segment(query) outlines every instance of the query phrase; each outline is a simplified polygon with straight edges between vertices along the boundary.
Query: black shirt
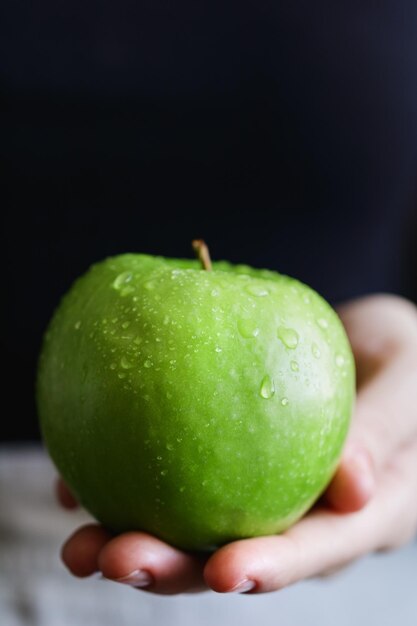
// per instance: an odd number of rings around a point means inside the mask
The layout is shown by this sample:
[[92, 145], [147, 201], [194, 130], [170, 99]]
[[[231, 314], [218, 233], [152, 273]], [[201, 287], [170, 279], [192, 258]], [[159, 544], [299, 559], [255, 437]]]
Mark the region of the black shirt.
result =
[[49, 0], [22, 11], [19, 3], [5, 2], [0, 9], [1, 163], [3, 192], [8, 198], [2, 213], [4, 282], [6, 286], [1, 334], [2, 356], [7, 365], [3, 438], [33, 438], [37, 432], [33, 393], [34, 373], [41, 335], [60, 296], [90, 263], [107, 255], [131, 251], [190, 257], [192, 237], [205, 237], [214, 257], [276, 269], [307, 282], [333, 303], [365, 293], [385, 290], [414, 297], [417, 151], [417, 6], [414, 0], [286, 2], [235, 0], [220, 3], [204, 1], [74, 2], [59, 5]]

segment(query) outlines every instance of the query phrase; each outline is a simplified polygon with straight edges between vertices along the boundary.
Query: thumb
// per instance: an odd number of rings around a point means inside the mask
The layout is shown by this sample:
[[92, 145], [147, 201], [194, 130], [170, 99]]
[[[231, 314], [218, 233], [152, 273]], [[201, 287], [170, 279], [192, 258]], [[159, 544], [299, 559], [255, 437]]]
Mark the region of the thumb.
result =
[[416, 356], [407, 350], [392, 357], [359, 392], [350, 432], [339, 467], [326, 493], [326, 500], [339, 512], [352, 512], [361, 509], [372, 497], [375, 492], [378, 477], [400, 449], [417, 437], [417, 422], [414, 408], [417, 404], [417, 390], [416, 386], [417, 368]]
[[326, 500], [339, 512], [351, 512], [361, 509], [375, 494], [378, 478], [400, 449], [417, 438], [417, 421], [416, 417], [417, 395], [417, 318], [415, 306], [400, 298], [381, 295], [358, 299], [341, 307], [339, 313], [351, 343], [357, 367], [358, 395], [350, 432], [339, 467], [326, 493]]
[[370, 453], [367, 449], [364, 444], [357, 440], [348, 440], [338, 468], [325, 494], [325, 500], [336, 510], [342, 513], [349, 513], [357, 511], [363, 508], [373, 496], [376, 490], [376, 468]]

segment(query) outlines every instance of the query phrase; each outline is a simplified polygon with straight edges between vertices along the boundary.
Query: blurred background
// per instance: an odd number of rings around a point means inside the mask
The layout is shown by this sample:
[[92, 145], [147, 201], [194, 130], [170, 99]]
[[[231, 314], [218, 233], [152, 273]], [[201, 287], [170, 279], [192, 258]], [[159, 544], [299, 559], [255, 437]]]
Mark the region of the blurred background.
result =
[[286, 625], [305, 623], [307, 606], [310, 623], [345, 623], [368, 624], [370, 611], [378, 611], [379, 624], [390, 624], [401, 606], [403, 626], [416, 622], [417, 605], [408, 585], [416, 570], [415, 548], [366, 560], [334, 581], [307, 583], [271, 597], [232, 599], [212, 597], [159, 600], [99, 581], [73, 581], [58, 562], [58, 545], [79, 520], [59, 511], [52, 497], [53, 470], [41, 448], [33, 391], [36, 363], [43, 331], [62, 294], [91, 263], [111, 254], [134, 251], [174, 256], [191, 256], [191, 238], [204, 237], [214, 257], [275, 269], [307, 282], [334, 304], [365, 293], [388, 291], [417, 300], [417, 5], [413, 0], [282, 2], [168, 0], [27, 2], [4, 0], [0, 6], [0, 100], [1, 254], [6, 297], [1, 312], [0, 342], [5, 366], [3, 415], [0, 428], [0, 567], [0, 620], [2, 624], [133, 624], [135, 617], [147, 623], [166, 623], [165, 610], [180, 623], [227, 623], [233, 618], [249, 624], [262, 611], [265, 625], [277, 617]]

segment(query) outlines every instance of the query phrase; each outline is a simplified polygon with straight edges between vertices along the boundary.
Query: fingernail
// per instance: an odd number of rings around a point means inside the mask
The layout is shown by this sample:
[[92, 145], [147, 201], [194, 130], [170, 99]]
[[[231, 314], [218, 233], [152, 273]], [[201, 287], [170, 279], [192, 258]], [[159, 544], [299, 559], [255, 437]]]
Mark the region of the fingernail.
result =
[[244, 593], [250, 591], [254, 589], [256, 585], [255, 581], [247, 579], [245, 579], [241, 581], [231, 589], [230, 588], [229, 593]]
[[153, 581], [152, 576], [146, 571], [137, 569], [132, 572], [124, 577], [112, 579], [116, 582], [128, 585], [134, 587], [140, 588], [149, 586]]

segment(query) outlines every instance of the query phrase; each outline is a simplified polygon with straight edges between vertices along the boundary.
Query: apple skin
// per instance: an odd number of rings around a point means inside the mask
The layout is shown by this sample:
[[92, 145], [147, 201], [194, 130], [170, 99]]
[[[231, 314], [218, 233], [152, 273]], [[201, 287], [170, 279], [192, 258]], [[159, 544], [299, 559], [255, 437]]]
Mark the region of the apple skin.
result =
[[183, 549], [210, 549], [236, 539], [282, 532], [300, 518], [323, 492], [335, 471], [348, 429], [355, 396], [354, 359], [343, 327], [334, 310], [316, 292], [296, 280], [277, 273], [224, 262], [213, 263], [213, 272], [202, 271], [198, 262], [127, 253], [96, 264], [72, 286], [57, 309], [46, 333], [38, 367], [37, 396], [42, 435], [54, 463], [80, 502], [101, 524], [114, 531], [145, 530]]

